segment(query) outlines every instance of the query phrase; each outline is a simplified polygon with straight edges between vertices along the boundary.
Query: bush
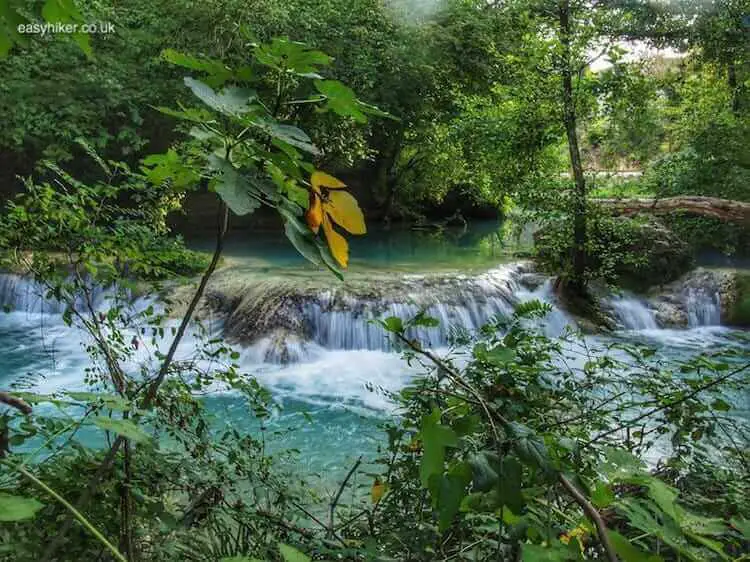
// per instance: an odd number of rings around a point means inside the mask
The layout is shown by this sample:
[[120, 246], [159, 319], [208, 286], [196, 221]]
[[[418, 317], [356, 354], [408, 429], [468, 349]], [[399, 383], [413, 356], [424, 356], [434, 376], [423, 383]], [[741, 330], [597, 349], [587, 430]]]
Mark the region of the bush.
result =
[[644, 183], [659, 197], [668, 197], [680, 195], [690, 195], [709, 196], [746, 201], [750, 201], [750, 168], [731, 158], [721, 158], [700, 152], [690, 146], [678, 152], [668, 154], [657, 160], [644, 174]]
[[[676, 279], [692, 267], [693, 261], [688, 247], [682, 240], [656, 220], [647, 218], [610, 217], [593, 208], [588, 223], [587, 274], [588, 281], [603, 281], [609, 284], [640, 290], [655, 284], [669, 282]], [[543, 270], [565, 277], [571, 275], [574, 251], [572, 227], [572, 220], [560, 219], [549, 223], [535, 237], [537, 259]]]
[[677, 235], [680, 239], [689, 244], [693, 252], [716, 251], [728, 256], [741, 255], [739, 256], [750, 255], [750, 230], [738, 224], [726, 222], [716, 218], [692, 216], [687, 214], [673, 214], [663, 218], [665, 225]]

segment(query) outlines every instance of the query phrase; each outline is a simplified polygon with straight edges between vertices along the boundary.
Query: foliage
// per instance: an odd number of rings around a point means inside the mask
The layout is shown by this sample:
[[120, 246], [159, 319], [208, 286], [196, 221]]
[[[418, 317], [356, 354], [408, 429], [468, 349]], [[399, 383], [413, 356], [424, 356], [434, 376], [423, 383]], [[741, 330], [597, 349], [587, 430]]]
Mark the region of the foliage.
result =
[[747, 273], [737, 272], [735, 279], [735, 296], [734, 301], [731, 305], [730, 312], [728, 316], [728, 323], [732, 325], [745, 327], [750, 326], [750, 277]]
[[[26, 192], [10, 203], [0, 226], [0, 236], [14, 266], [29, 272], [47, 297], [63, 303], [63, 322], [86, 333], [85, 348], [92, 362], [84, 369], [90, 392], [69, 392], [49, 397], [26, 393], [3, 401], [19, 408], [0, 418], [0, 458], [3, 487], [22, 495], [3, 493], [7, 516], [18, 522], [12, 534], [0, 533], [1, 551], [16, 560], [52, 559], [62, 552], [71, 559], [93, 559], [107, 549], [115, 559], [185, 560], [196, 552], [218, 558], [229, 543], [216, 542], [215, 530], [236, 536], [231, 548], [291, 561], [307, 559], [301, 552], [274, 539], [274, 523], [255, 509], [262, 504], [286, 520], [286, 507], [306, 497], [285, 484], [282, 472], [271, 472], [272, 458], [264, 453], [264, 440], [241, 434], [230, 427], [217, 436], [199, 396], [211, 389], [222, 388], [242, 396], [249, 413], [261, 423], [273, 410], [269, 395], [254, 379], [239, 372], [238, 353], [190, 322], [220, 257], [230, 212], [247, 215], [263, 204], [276, 209], [284, 220], [286, 235], [305, 257], [337, 272], [347, 261], [346, 241], [333, 229], [330, 220], [354, 233], [364, 233], [364, 219], [355, 199], [343, 190], [342, 182], [317, 170], [302, 154], [319, 154], [310, 137], [290, 122], [291, 106], [300, 101], [343, 116], [383, 115], [377, 108], [359, 101], [343, 83], [321, 79], [316, 71], [331, 60], [324, 53], [281, 38], [254, 48], [252, 73], [206, 59], [168, 51], [164, 58], [205, 76], [205, 82], [188, 76], [183, 81], [201, 105], [158, 110], [190, 124], [194, 142], [145, 158], [137, 173], [123, 163], [103, 159], [86, 142], [81, 144], [100, 169], [104, 179], [90, 183], [81, 182], [52, 162], [44, 164], [54, 177], [40, 183], [25, 181]], [[145, 305], [133, 298], [134, 280], [168, 277], [195, 266], [194, 257], [169, 235], [164, 216], [182, 196], [206, 183], [221, 199], [217, 247], [179, 324], [170, 319], [173, 309], [169, 300]], [[324, 230], [331, 251], [301, 219], [306, 205], [315, 201], [324, 207]], [[177, 361], [176, 352], [189, 327], [197, 340], [189, 361]], [[102, 448], [85, 448], [75, 437], [79, 431], [98, 434]], [[86, 529], [83, 537], [69, 531], [74, 520]], [[49, 498], [43, 504], [30, 498], [42, 493]], [[76, 496], [76, 506], [64, 498]]]
[[[639, 217], [633, 218], [609, 216], [599, 209], [591, 208], [590, 213], [586, 271], [590, 281], [602, 281], [609, 284], [640, 290], [644, 290], [655, 284], [667, 283], [676, 279], [690, 269], [693, 263], [693, 257], [688, 244], [683, 239], [655, 219]], [[565, 273], [572, 261], [572, 235], [570, 222], [563, 219], [555, 222], [549, 221], [535, 236], [537, 259], [544, 270], [554, 273]]]
[[[717, 396], [718, 384], [732, 380], [731, 387], [742, 388], [742, 363], [731, 365], [738, 358], [698, 357], [675, 370], [653, 358], [653, 352], [626, 346], [601, 353], [568, 336], [553, 341], [537, 333], [532, 321], [544, 315], [546, 306], [531, 302], [519, 307], [514, 318], [496, 321], [472, 342], [468, 357], [459, 348], [443, 358], [422, 347], [409, 330], [435, 322], [423, 315], [408, 321], [385, 319], [384, 326], [404, 345], [408, 359], [424, 358], [434, 370], [397, 395], [405, 415], [388, 426], [389, 448], [382, 458], [388, 490], [372, 510], [370, 533], [376, 529], [379, 547], [414, 560], [513, 560], [581, 560], [601, 557], [602, 535], [586, 504], [594, 505], [606, 527], [613, 550], [624, 560], [712, 560], [739, 556], [747, 547], [748, 536], [739, 531], [749, 515], [742, 495], [747, 493], [745, 452], [730, 440], [711, 447], [726, 420], [722, 415], [730, 404]], [[729, 470], [737, 489], [717, 489], [703, 476]], [[668, 458], [651, 473], [637, 457], [656, 448]], [[582, 361], [571, 364], [561, 358], [582, 352]], [[583, 497], [569, 497], [568, 481]], [[725, 461], [716, 457], [725, 445]]]

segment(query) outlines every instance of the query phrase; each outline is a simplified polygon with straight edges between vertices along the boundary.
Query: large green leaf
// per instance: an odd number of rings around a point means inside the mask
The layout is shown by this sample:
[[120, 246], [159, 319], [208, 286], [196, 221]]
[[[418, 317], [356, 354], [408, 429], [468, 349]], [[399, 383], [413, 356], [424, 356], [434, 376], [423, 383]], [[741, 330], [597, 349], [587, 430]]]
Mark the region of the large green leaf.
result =
[[357, 122], [362, 123], [366, 122], [367, 118], [365, 114], [362, 110], [359, 102], [353, 90], [337, 80], [315, 80], [315, 88], [326, 98], [326, 107], [337, 114], [346, 117], [350, 117]]
[[472, 472], [467, 463], [459, 463], [446, 474], [436, 474], [432, 476], [433, 480], [438, 478], [439, 484], [435, 486], [437, 493], [437, 502], [439, 530], [443, 532], [449, 528], [459, 510], [462, 501], [466, 495], [468, 485], [471, 480]]
[[626, 537], [615, 531], [610, 530], [608, 533], [610, 540], [618, 556], [625, 562], [660, 562], [663, 560], [660, 556], [644, 552], [630, 542]]
[[515, 514], [521, 514], [525, 504], [524, 498], [522, 492], [522, 485], [523, 469], [521, 463], [514, 456], [506, 456], [502, 459], [500, 467], [498, 487], [501, 502], [505, 505]]
[[249, 181], [237, 171], [231, 163], [215, 155], [211, 155], [209, 159], [209, 167], [218, 173], [213, 184], [216, 192], [232, 211], [234, 213], [239, 216], [247, 215], [255, 211], [260, 205], [260, 201], [253, 195], [254, 191], [253, 187]]
[[309, 562], [312, 560], [310, 558], [298, 550], [290, 546], [283, 543], [278, 543], [279, 551], [284, 561], [285, 562]]
[[441, 412], [436, 407], [429, 415], [423, 416], [420, 433], [423, 446], [423, 452], [420, 469], [420, 478], [423, 486], [428, 487], [431, 475], [442, 474], [444, 468], [445, 454], [446, 447], [453, 447], [457, 445], [457, 438], [455, 432], [449, 427], [440, 424]]
[[276, 123], [269, 121], [254, 121], [254, 124], [275, 139], [283, 142], [317, 156], [320, 152], [313, 144], [309, 136], [302, 130], [295, 126]]
[[528, 427], [517, 422], [511, 422], [507, 428], [514, 439], [514, 448], [519, 458], [530, 466], [540, 469], [546, 472], [552, 471], [552, 467], [546, 447], [543, 441]]
[[257, 94], [252, 90], [235, 87], [229, 87], [218, 93], [205, 83], [194, 79], [190, 77], [185, 77], [184, 81], [186, 85], [193, 93], [197, 97], [212, 109], [226, 115], [236, 116], [248, 112], [252, 109], [250, 102], [257, 98]]
[[232, 77], [232, 71], [228, 68], [220, 61], [204, 58], [200, 58], [185, 54], [172, 49], [165, 49], [161, 54], [162, 58], [172, 64], [180, 66], [188, 69], [206, 73], [208, 76], [205, 80], [207, 84], [213, 87], [219, 87]]
[[[85, 23], [81, 13], [78, 9], [74, 0], [47, 0], [42, 8], [42, 16], [47, 22], [68, 24], [69, 23]], [[81, 32], [76, 32], [71, 34], [71, 38], [88, 57], [93, 57], [89, 34]]]
[[499, 481], [499, 476], [495, 468], [500, 462], [495, 453], [486, 451], [482, 451], [469, 457], [469, 463], [472, 469], [473, 485], [473, 489], [478, 491], [487, 492], [497, 485]]
[[136, 442], [147, 442], [150, 438], [149, 434], [133, 422], [129, 420], [104, 417], [99, 415], [98, 417], [93, 418], [93, 423], [98, 427], [106, 431], [110, 431]]
[[319, 78], [318, 72], [319, 67], [329, 65], [333, 59], [323, 52], [309, 48], [305, 44], [275, 37], [270, 44], [258, 46], [253, 53], [256, 60], [262, 64], [280, 71], [290, 72], [305, 77]]
[[43, 504], [33, 498], [23, 497], [0, 493], [0, 521], [7, 522], [24, 520], [33, 518], [37, 512], [43, 507]]
[[315, 265], [324, 265], [338, 278], [343, 280], [343, 274], [327, 248], [321, 240], [315, 236], [305, 224], [301, 222], [296, 214], [290, 207], [297, 208], [297, 206], [287, 201], [286, 204], [280, 204], [277, 209], [284, 219], [285, 223], [285, 234], [302, 256]]

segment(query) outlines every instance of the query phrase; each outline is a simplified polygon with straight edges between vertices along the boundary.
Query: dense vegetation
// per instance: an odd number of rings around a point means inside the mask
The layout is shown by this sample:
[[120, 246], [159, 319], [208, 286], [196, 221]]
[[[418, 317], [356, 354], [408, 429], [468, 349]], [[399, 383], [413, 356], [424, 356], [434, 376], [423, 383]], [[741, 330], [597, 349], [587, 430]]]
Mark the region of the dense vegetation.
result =
[[[346, 236], [366, 233], [364, 217], [436, 222], [491, 208], [537, 225], [537, 258], [573, 296], [588, 298], [594, 281], [638, 287], [674, 279], [691, 266], [691, 248], [748, 251], [748, 224], [692, 217], [615, 217], [596, 197], [699, 195], [750, 202], [750, 6], [746, 0], [668, 2], [556, 0], [405, 2], [374, 0], [257, 0], [77, 3], [72, 0], [0, 0], [0, 181], [5, 192], [23, 191], [8, 203], [0, 227], [4, 266], [28, 273], [65, 307], [62, 320], [89, 335], [88, 391], [43, 395], [22, 391], [0, 392], [0, 473], [0, 560], [30, 560], [425, 560], [745, 560], [750, 552], [750, 481], [747, 422], [735, 415], [730, 396], [749, 391], [747, 344], [667, 364], [650, 349], [624, 344], [594, 351], [574, 333], [551, 339], [539, 329], [548, 307], [532, 302], [474, 334], [455, 333], [452, 354], [440, 358], [420, 342], [420, 330], [437, 322], [426, 315], [381, 320], [391, 339], [425, 372], [393, 398], [402, 414], [387, 424], [379, 471], [355, 486], [356, 463], [333, 498], [320, 498], [315, 488], [265, 450], [264, 422], [274, 411], [273, 397], [237, 365], [239, 354], [214, 334], [201, 333], [194, 315], [220, 259], [231, 217], [266, 212], [276, 217], [289, 241], [303, 257], [343, 278], [350, 256]], [[216, 194], [216, 249], [210, 258], [187, 251], [170, 232], [169, 217], [197, 192]], [[217, 388], [234, 390], [259, 426], [255, 435], [215, 429], [201, 396]], [[162, 302], [139, 308], [133, 294], [161, 292], [163, 280], [202, 272], [189, 303]], [[80, 23], [111, 20], [115, 33], [29, 36], [16, 31], [28, 22]], [[629, 39], [678, 50], [681, 57], [631, 60], [623, 56]], [[604, 182], [593, 172], [636, 168], [645, 172], [637, 180]], [[191, 361], [176, 361], [177, 348], [191, 329], [199, 331]], [[82, 446], [78, 431], [98, 434], [99, 447]], [[737, 315], [747, 314], [747, 286], [743, 279]], [[654, 471], [643, 462], [653, 452], [667, 453]], [[595, 73], [591, 65], [604, 56], [613, 64]]]

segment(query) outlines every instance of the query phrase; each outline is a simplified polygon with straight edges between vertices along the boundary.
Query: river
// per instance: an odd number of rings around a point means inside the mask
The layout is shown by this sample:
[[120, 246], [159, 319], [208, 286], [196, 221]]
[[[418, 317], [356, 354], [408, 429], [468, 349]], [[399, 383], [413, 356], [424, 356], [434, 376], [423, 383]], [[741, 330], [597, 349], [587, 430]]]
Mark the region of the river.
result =
[[[475, 330], [495, 314], [509, 314], [516, 303], [538, 298], [554, 306], [543, 327], [552, 336], [575, 323], [556, 303], [548, 281], [538, 279], [530, 288], [528, 267], [513, 256], [527, 247], [528, 239], [507, 243], [508, 237], [495, 226], [485, 226], [469, 232], [456, 231], [443, 235], [402, 231], [376, 233], [370, 238], [352, 243], [352, 265], [345, 284], [305, 265], [289, 245], [275, 236], [235, 237], [228, 242], [225, 267], [218, 277], [227, 280], [245, 279], [241, 292], [255, 294], [244, 313], [253, 321], [258, 306], [282, 298], [295, 303], [295, 307], [275, 316], [291, 315], [304, 330], [292, 339], [272, 325], [265, 334], [239, 345], [241, 369], [270, 389], [280, 409], [264, 424], [269, 450], [297, 449], [299, 470], [328, 476], [340, 474], [363, 453], [370, 460], [385, 439], [379, 425], [394, 409], [386, 394], [400, 389], [418, 372], [406, 364], [371, 319], [381, 316], [413, 314], [423, 306], [442, 321], [440, 327], [423, 331], [420, 336], [438, 350], [446, 346], [452, 326]], [[59, 306], [42, 298], [33, 282], [6, 274], [0, 278], [0, 301], [15, 310], [0, 317], [0, 389], [22, 388], [45, 394], [85, 389], [84, 372], [87, 362], [83, 335], [61, 323]], [[682, 358], [695, 352], [736, 344], [732, 331], [720, 325], [719, 301], [711, 294], [686, 302], [691, 314], [690, 328], [682, 330], [659, 329], [653, 312], [639, 296], [621, 295], [610, 300], [622, 328], [611, 335], [586, 336], [593, 345], [617, 341], [631, 341], [651, 345], [661, 357]], [[240, 431], [259, 432], [259, 426], [242, 402], [230, 393], [218, 391], [205, 397], [218, 432], [231, 425]], [[220, 315], [209, 318], [210, 329], [217, 334], [231, 329], [240, 334], [248, 327], [236, 325], [239, 312], [228, 318]], [[101, 436], [93, 430], [80, 433], [79, 438], [94, 445]], [[195, 342], [191, 334], [180, 348], [182, 356], [189, 354]], [[285, 282], [294, 290], [293, 298], [279, 289]], [[208, 241], [189, 241], [195, 247], [208, 247]], [[284, 337], [284, 353], [278, 352], [279, 334]], [[749, 397], [741, 397], [745, 415]]]

